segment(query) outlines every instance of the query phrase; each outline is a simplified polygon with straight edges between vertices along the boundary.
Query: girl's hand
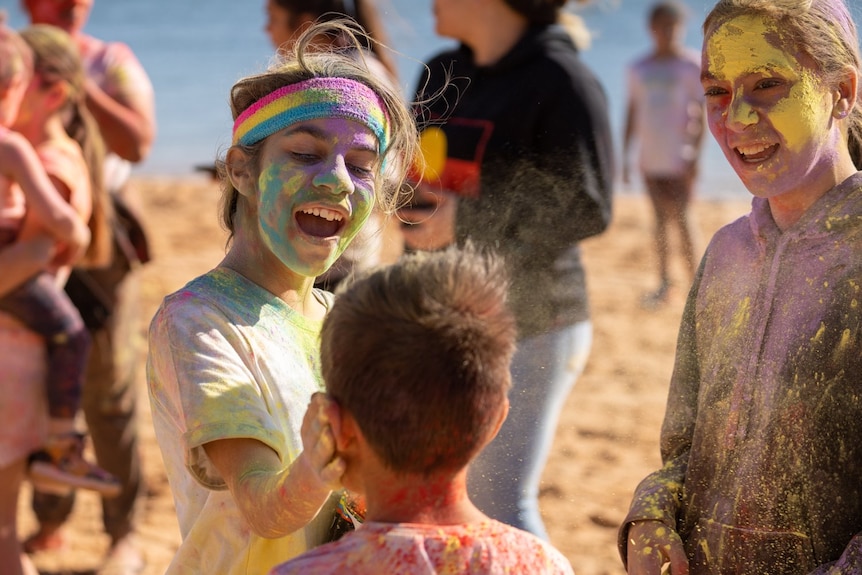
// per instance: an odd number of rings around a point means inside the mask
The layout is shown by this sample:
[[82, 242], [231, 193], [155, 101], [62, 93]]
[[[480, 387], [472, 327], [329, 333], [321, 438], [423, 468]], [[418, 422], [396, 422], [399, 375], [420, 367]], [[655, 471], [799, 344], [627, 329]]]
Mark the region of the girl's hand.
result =
[[807, 575], [848, 575], [860, 573], [862, 566], [862, 536], [858, 534], [853, 537], [845, 548], [838, 560], [821, 565], [812, 571]]
[[682, 541], [678, 534], [661, 522], [653, 520], [635, 521], [629, 528], [627, 550], [627, 574], [632, 575], [660, 575], [662, 567], [665, 563], [670, 563], [670, 575], [688, 575], [689, 571], [688, 561]]
[[341, 489], [341, 478], [345, 470], [345, 461], [337, 455], [335, 440], [331, 424], [331, 416], [338, 408], [337, 404], [322, 393], [315, 393], [312, 397], [303, 420], [301, 431], [303, 451], [300, 457], [305, 457], [307, 463], [323, 485], [332, 490]]
[[282, 537], [306, 526], [325, 504], [334, 488], [340, 488], [340, 478], [344, 470], [343, 460], [334, 456], [334, 442], [331, 431], [322, 414], [322, 401], [313, 399], [302, 422], [301, 433], [304, 450], [285, 468], [276, 451], [259, 440], [248, 438], [235, 438], [215, 440], [202, 446], [215, 468], [224, 480], [244, 518], [257, 535], [268, 538]]

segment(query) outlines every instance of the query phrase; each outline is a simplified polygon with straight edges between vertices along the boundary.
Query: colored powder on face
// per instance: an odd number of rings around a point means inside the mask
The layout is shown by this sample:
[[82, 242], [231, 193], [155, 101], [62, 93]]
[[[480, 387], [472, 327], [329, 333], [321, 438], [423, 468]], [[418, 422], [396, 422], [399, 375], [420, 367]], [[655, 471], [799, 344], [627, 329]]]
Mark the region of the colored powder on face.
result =
[[[711, 57], [709, 61], [709, 72], [715, 77], [733, 81], [748, 75], [760, 75], [766, 78], [778, 77], [794, 83], [788, 95], [769, 108], [760, 111], [769, 121], [775, 130], [781, 134], [788, 149], [797, 153], [810, 143], [814, 131], [828, 122], [829, 108], [823, 104], [826, 94], [814, 72], [801, 64], [797, 56], [785, 48], [790, 43], [783, 39], [776, 23], [763, 17], [741, 16], [719, 27], [708, 39], [707, 50]], [[747, 102], [742, 102], [740, 87], [733, 97], [740, 105], [729, 112], [742, 121], [756, 113]]]
[[258, 181], [259, 190], [258, 218], [262, 240], [272, 253], [276, 255], [282, 263], [289, 267], [293, 260], [297, 257], [297, 253], [291, 242], [290, 234], [288, 233], [290, 221], [293, 216], [288, 195], [284, 190], [297, 190], [302, 179], [299, 175], [295, 175], [287, 181], [283, 180], [284, 175], [278, 166], [273, 166], [262, 172]]

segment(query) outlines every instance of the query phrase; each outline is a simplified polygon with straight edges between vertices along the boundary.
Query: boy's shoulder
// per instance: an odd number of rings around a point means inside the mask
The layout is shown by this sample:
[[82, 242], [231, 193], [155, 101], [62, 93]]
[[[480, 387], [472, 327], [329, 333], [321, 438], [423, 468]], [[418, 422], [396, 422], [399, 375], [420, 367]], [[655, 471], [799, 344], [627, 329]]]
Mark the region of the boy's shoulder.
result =
[[297, 574], [318, 575], [348, 572], [358, 575], [386, 572], [404, 573], [451, 572], [488, 575], [513, 572], [529, 574], [572, 575], [572, 569], [567, 559], [549, 544], [531, 534], [493, 520], [473, 524], [435, 525], [396, 523], [367, 523], [357, 530], [346, 535], [341, 540], [317, 548], [276, 568], [272, 575], [288, 575]]

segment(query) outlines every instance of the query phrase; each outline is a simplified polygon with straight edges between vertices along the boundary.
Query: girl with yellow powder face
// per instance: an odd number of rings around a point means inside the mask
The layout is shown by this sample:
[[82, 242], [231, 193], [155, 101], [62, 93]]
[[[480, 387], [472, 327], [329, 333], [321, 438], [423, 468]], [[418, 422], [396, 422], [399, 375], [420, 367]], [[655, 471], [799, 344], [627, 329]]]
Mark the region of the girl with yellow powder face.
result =
[[239, 80], [230, 91], [234, 120], [233, 143], [224, 160], [222, 220], [231, 235], [226, 256], [218, 266], [166, 298], [150, 325], [147, 376], [154, 427], [176, 504], [182, 542], [167, 573], [259, 574], [325, 541], [335, 513], [329, 490], [337, 486], [345, 464], [335, 453], [331, 432], [317, 392], [323, 390], [318, 356], [319, 331], [333, 296], [313, 286], [314, 280], [337, 259], [365, 223], [375, 202], [391, 212], [405, 175], [405, 158], [412, 158], [416, 141], [415, 125], [400, 96], [353, 57], [308, 48], [317, 34], [352, 34], [342, 22], [313, 25], [284, 60], [262, 74]]
[[862, 353], [862, 202], [860, 80], [862, 73], [856, 28], [844, 0], [720, 0], [705, 19], [702, 76], [709, 127], [729, 162], [753, 196], [751, 213], [717, 231], [703, 258], [684, 312], [661, 440], [663, 467], [645, 478], [637, 488], [619, 537], [620, 554], [630, 574], [658, 574], [667, 562], [673, 575], [716, 573], [755, 574], [862, 573]]

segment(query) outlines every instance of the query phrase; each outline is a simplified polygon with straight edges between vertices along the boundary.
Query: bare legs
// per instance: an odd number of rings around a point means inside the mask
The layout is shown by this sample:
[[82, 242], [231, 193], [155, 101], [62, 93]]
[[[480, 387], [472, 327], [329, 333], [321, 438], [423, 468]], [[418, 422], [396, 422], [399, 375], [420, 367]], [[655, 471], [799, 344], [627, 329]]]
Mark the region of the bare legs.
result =
[[690, 177], [679, 177], [677, 178], [645, 178], [647, 191], [653, 205], [655, 216], [655, 244], [659, 276], [659, 286], [656, 291], [646, 294], [643, 299], [643, 306], [650, 308], [658, 307], [666, 301], [672, 283], [670, 277], [670, 248], [668, 239], [671, 228], [675, 228], [679, 237], [681, 249], [689, 275], [688, 280], [692, 281], [697, 265], [697, 260], [695, 244], [695, 235], [689, 220], [689, 205], [691, 197], [692, 181]]
[[24, 555], [18, 538], [17, 525], [17, 508], [19, 491], [23, 480], [26, 467], [26, 459], [23, 458], [13, 463], [0, 469], [0, 563], [3, 567], [3, 573], [10, 575], [37, 575], [37, 571], [28, 558]]

